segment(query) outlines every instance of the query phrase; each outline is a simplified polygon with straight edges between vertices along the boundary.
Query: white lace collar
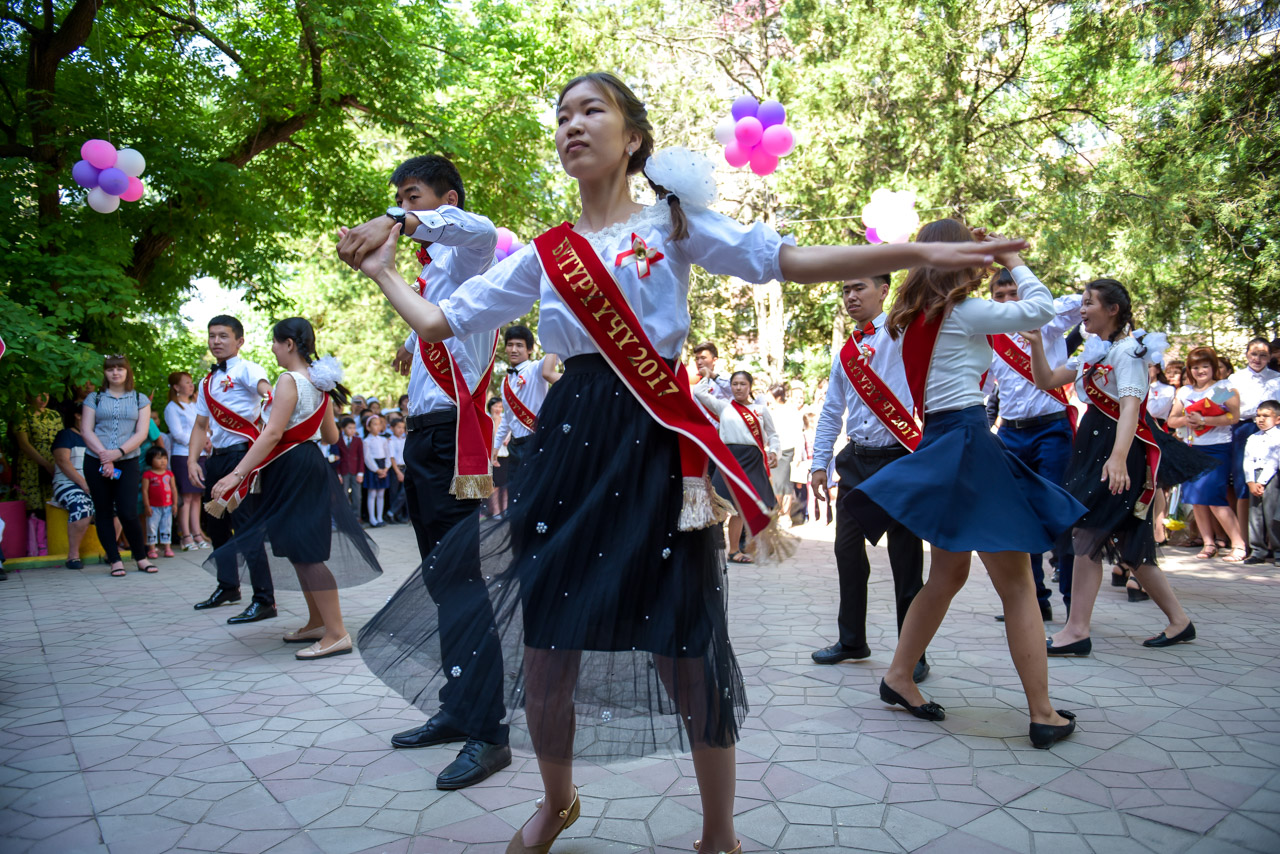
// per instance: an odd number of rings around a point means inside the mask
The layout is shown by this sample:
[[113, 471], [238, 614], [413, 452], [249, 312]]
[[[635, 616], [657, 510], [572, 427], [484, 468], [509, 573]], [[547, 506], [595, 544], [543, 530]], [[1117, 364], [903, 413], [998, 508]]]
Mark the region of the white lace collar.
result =
[[614, 224], [594, 232], [580, 232], [598, 252], [612, 248], [619, 239], [628, 236], [641, 225], [670, 225], [670, 210], [668, 204], [663, 200], [652, 205], [644, 207], [623, 222]]

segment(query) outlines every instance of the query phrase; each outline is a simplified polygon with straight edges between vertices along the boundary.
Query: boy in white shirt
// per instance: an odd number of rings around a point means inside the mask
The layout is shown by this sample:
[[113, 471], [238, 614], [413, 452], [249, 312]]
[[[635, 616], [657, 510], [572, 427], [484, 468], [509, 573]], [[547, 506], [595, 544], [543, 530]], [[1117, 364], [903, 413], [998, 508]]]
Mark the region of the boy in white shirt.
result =
[[1280, 533], [1277, 529], [1277, 522], [1280, 517], [1280, 482], [1276, 477], [1280, 462], [1280, 430], [1274, 429], [1280, 420], [1280, 401], [1266, 400], [1257, 405], [1255, 420], [1259, 432], [1247, 438], [1244, 457], [1244, 468], [1249, 494], [1249, 524], [1248, 528], [1250, 553], [1243, 563], [1250, 565], [1263, 564], [1274, 557], [1273, 543], [1280, 542]]

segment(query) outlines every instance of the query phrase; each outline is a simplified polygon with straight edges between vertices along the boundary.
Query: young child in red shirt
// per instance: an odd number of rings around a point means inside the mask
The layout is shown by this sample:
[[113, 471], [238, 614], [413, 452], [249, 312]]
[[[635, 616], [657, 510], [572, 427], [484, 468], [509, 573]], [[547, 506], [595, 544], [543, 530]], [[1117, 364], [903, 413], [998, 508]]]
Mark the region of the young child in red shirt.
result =
[[177, 491], [173, 473], [169, 469], [168, 455], [163, 447], [157, 445], [148, 450], [145, 457], [147, 468], [142, 475], [144, 486], [142, 497], [147, 529], [148, 558], [154, 559], [158, 557], [157, 542], [163, 547], [165, 557], [173, 557], [174, 553], [171, 547], [171, 537], [174, 497]]

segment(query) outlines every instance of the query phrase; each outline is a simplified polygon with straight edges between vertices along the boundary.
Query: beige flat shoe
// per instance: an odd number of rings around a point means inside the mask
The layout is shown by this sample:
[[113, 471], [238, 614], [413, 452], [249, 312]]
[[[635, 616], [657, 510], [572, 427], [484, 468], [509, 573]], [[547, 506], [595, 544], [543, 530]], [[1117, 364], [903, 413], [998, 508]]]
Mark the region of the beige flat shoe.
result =
[[283, 637], [284, 643], [305, 643], [322, 640], [324, 633], [324, 627], [321, 626], [303, 631], [301, 629], [288, 632]]
[[319, 641], [295, 654], [296, 660], [312, 660], [352, 653], [353, 645], [349, 633], [341, 639], [326, 647], [322, 647]]
[[[524, 843], [522, 834], [523, 826], [518, 830], [507, 847], [506, 854], [549, 854], [552, 845], [561, 833], [578, 819], [580, 815], [580, 802], [577, 787], [574, 788], [575, 795], [573, 801], [567, 809], [559, 811], [559, 816], [563, 822], [560, 828], [552, 838], [543, 843], [531, 846]], [[540, 806], [542, 801], [540, 800], [536, 803]]]

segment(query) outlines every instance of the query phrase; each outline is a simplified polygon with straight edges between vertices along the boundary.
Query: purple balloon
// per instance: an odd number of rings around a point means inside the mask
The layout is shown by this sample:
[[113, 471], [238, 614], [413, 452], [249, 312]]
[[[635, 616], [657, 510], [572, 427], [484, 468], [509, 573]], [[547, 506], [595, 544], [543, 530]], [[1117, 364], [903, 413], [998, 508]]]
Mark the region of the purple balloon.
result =
[[101, 171], [98, 178], [98, 186], [105, 192], [111, 195], [118, 196], [129, 190], [129, 176], [114, 166]]
[[95, 167], [86, 160], [81, 160], [74, 164], [72, 171], [72, 176], [76, 183], [87, 189], [93, 189], [99, 186], [99, 182], [100, 170]]
[[782, 104], [774, 99], [760, 104], [759, 109], [755, 116], [760, 120], [763, 127], [766, 128], [784, 123], [786, 119], [786, 111]]
[[748, 117], [755, 117], [760, 106], [756, 99], [749, 95], [744, 95], [737, 98], [733, 103], [731, 109], [731, 114], [735, 122], [739, 121], [743, 118]]

